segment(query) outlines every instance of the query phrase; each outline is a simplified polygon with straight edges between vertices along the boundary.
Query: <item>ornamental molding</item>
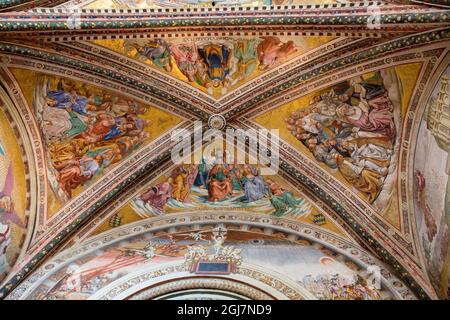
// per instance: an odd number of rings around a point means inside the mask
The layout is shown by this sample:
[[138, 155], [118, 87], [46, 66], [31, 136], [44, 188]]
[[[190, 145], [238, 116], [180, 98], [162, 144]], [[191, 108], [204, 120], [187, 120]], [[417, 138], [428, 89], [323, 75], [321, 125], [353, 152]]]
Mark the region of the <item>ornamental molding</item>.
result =
[[[372, 15], [369, 8], [362, 3], [349, 3], [347, 4], [334, 4], [321, 8], [321, 13], [317, 15], [317, 9], [313, 6], [289, 6], [244, 8], [240, 7], [236, 8], [219, 7], [213, 8], [194, 8], [190, 10], [179, 9], [103, 10], [90, 10], [82, 9], [77, 13], [77, 28], [73, 28], [72, 17], [74, 13], [61, 9], [49, 9], [45, 8], [25, 13], [21, 12], [12, 12], [0, 13], [0, 34], [5, 37], [39, 37], [50, 38], [54, 40], [89, 40], [98, 39], [100, 35], [106, 33], [110, 36], [121, 37], [146, 33], [193, 31], [214, 34], [219, 34], [223, 28], [239, 30], [243, 32], [251, 32], [259, 30], [298, 32], [307, 31], [316, 31], [347, 36], [352, 33], [373, 34], [383, 32], [397, 35], [408, 32], [416, 32], [435, 28], [447, 25], [449, 18], [449, 11], [445, 9], [406, 5], [386, 5], [380, 4], [380, 29], [375, 32], [367, 26]], [[332, 26], [334, 31], [329, 31]]]
[[208, 292], [208, 290], [219, 291], [224, 291], [228, 293], [232, 293], [238, 295], [243, 299], [258, 300], [273, 300], [274, 297], [265, 292], [261, 291], [259, 288], [255, 288], [246, 284], [223, 278], [206, 278], [196, 277], [181, 279], [179, 274], [174, 279], [167, 283], [158, 285], [158, 284], [140, 291], [127, 297], [128, 300], [144, 300], [161, 299], [163, 300], [172, 293], [189, 290], [197, 289], [201, 288], [204, 291]]
[[255, 265], [245, 264], [238, 268], [232, 276], [226, 275], [204, 278], [201, 276], [190, 275], [185, 265], [173, 263], [169, 266], [164, 268], [156, 268], [142, 272], [129, 275], [114, 282], [100, 290], [89, 298], [89, 300], [147, 300], [157, 298], [162, 295], [182, 290], [191, 289], [212, 289], [230, 291], [247, 297], [251, 299], [264, 300], [318, 300], [313, 295], [293, 281], [288, 279], [282, 275]]

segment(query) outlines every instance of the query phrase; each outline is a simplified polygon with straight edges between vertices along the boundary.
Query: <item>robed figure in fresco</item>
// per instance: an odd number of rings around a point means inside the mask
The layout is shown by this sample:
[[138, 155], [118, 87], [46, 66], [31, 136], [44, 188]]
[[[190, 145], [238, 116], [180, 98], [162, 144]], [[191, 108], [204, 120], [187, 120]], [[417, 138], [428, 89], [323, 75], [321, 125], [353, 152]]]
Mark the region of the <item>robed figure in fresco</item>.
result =
[[376, 97], [369, 101], [362, 101], [357, 105], [342, 104], [336, 111], [342, 120], [349, 123], [363, 131], [371, 133], [372, 132], [377, 134], [381, 137], [385, 137], [391, 139], [395, 139], [395, 126], [392, 115], [392, 106], [386, 94], [379, 95], [381, 96]]
[[160, 211], [163, 211], [167, 201], [171, 198], [173, 189], [172, 184], [174, 179], [170, 177], [167, 181], [158, 184], [152, 187], [147, 191], [140, 196], [140, 199], [150, 205], [154, 208]]
[[279, 184], [275, 182], [271, 179], [267, 179], [267, 183], [270, 196], [270, 200], [275, 209], [275, 213], [271, 213], [276, 216], [281, 216], [290, 209], [294, 209], [303, 202], [295, 197], [294, 197], [292, 193], [285, 189]]
[[228, 176], [228, 172], [223, 164], [216, 164], [209, 173], [208, 195], [208, 201], [213, 201], [211, 202], [219, 201], [223, 200], [232, 194], [232, 190], [233, 190], [231, 182], [231, 178]]
[[174, 58], [179, 69], [187, 78], [189, 82], [194, 82], [200, 85], [205, 85], [205, 81], [206, 71], [207, 68], [202, 58], [200, 57], [197, 46], [194, 42], [184, 43], [176, 44], [172, 45], [170, 49], [173, 57]]
[[21, 220], [14, 208], [14, 203], [12, 199], [12, 194], [14, 186], [14, 180], [12, 164], [8, 158], [0, 140], [0, 281], [5, 277], [10, 267], [8, 260], [7, 254], [11, 244], [11, 237], [13, 225], [17, 226], [22, 229], [26, 228], [26, 223]]
[[202, 57], [206, 64], [208, 68], [208, 75], [211, 82], [212, 87], [216, 88], [222, 85], [224, 88], [227, 87], [230, 81], [231, 62], [232, 56], [232, 50], [226, 45], [216, 44], [210, 43], [199, 49], [200, 56]]
[[294, 41], [290, 41], [283, 43], [279, 38], [271, 36], [272, 37], [264, 37], [262, 42], [259, 43], [257, 47], [259, 65], [258, 69], [263, 70], [274, 67], [278, 63], [285, 61], [286, 58], [297, 51], [293, 42]]
[[248, 165], [244, 165], [242, 176], [241, 180], [244, 187], [245, 199], [247, 202], [251, 202], [256, 201], [264, 197], [267, 193], [267, 187], [262, 176], [260, 174], [258, 168], [255, 168]]
[[94, 157], [92, 157], [85, 155], [78, 159], [71, 159], [63, 162], [58, 165], [55, 164], [55, 168], [59, 171], [57, 177], [59, 181], [61, 187], [70, 197], [72, 194], [72, 190], [77, 188], [84, 183], [88, 181], [99, 171], [105, 156], [99, 154]]
[[150, 60], [154, 65], [165, 70], [165, 71], [170, 72], [172, 71], [172, 67], [170, 47], [163, 39], [156, 39], [147, 42], [143, 46], [137, 42], [133, 41], [127, 42], [126, 45], [129, 48], [135, 48], [138, 54], [141, 58]]
[[53, 189], [60, 199], [67, 200], [72, 197], [73, 190], [85, 185], [106, 168], [124, 158], [149, 137], [149, 133], [145, 130], [150, 122], [142, 116], [147, 112], [146, 108], [122, 96], [66, 79], [60, 78], [52, 84], [50, 78], [42, 77], [35, 90], [35, 106], [46, 143], [50, 164], [50, 182]]
[[236, 73], [238, 80], [242, 80], [250, 76], [256, 69], [258, 62], [257, 44], [255, 39], [244, 41], [244, 40], [236, 42], [234, 52], [237, 59], [237, 69]]
[[192, 164], [186, 167], [181, 165], [176, 168], [172, 173], [172, 198], [178, 201], [183, 202], [191, 202], [188, 196], [191, 188], [194, 183], [196, 177], [198, 172], [197, 166]]
[[204, 157], [200, 164], [179, 165], [174, 168], [168, 178], [147, 189], [138, 197], [133, 200], [132, 207], [144, 214], [160, 215], [168, 212], [172, 209], [178, 212], [181, 209], [187, 210], [213, 208], [247, 208], [251, 207], [256, 210], [260, 208], [269, 214], [280, 216], [289, 215], [296, 216], [309, 213], [311, 209], [310, 204], [302, 198], [295, 196], [288, 190], [272, 179], [261, 175], [259, 168], [251, 165], [241, 164], [224, 154], [222, 159], [228, 159], [229, 163], [220, 161], [221, 157], [216, 155]]
[[288, 128], [295, 137], [305, 145], [317, 161], [324, 163], [329, 167], [340, 172], [342, 176], [358, 190], [366, 195], [368, 202], [374, 202], [383, 186], [383, 182], [388, 174], [395, 140], [397, 134], [394, 120], [393, 107], [379, 72], [375, 72], [372, 76], [366, 79], [359, 77], [338, 84], [312, 99], [309, 105], [292, 113], [286, 120]]
[[194, 185], [200, 188], [207, 189], [208, 187], [208, 178], [209, 172], [211, 165], [207, 163], [207, 161], [203, 157], [201, 162], [197, 167], [198, 171], [197, 176], [194, 182]]

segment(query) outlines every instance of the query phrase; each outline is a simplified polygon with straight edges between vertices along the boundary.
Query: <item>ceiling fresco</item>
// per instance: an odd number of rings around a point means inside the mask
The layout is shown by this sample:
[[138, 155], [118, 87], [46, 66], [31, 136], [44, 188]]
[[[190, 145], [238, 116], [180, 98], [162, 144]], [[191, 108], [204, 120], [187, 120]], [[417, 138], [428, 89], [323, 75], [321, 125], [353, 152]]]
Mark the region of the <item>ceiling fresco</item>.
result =
[[47, 153], [49, 183], [53, 192], [49, 197], [49, 205], [48, 216], [50, 217], [66, 202], [80, 193], [109, 171], [113, 167], [129, 156], [141, 146], [150, 143], [171, 128], [180, 123], [181, 119], [160, 109], [137, 102], [125, 96], [87, 84], [64, 78], [35, 73], [21, 69], [12, 70], [19, 84], [24, 84], [22, 89], [28, 101], [33, 108], [43, 136]]
[[395, 207], [397, 147], [401, 134], [403, 119], [422, 67], [420, 63], [380, 70], [347, 80], [336, 85], [311, 93], [256, 117], [255, 121], [260, 125], [267, 128], [279, 128], [280, 138], [288, 142], [304, 154], [318, 162], [321, 168], [328, 171], [340, 181], [354, 190], [363, 199], [381, 211], [388, 221], [398, 228], [400, 227], [400, 214]]
[[[210, 282], [202, 275], [201, 262], [228, 263], [222, 277], [236, 297], [340, 300], [441, 299], [449, 297], [450, 252], [449, 201], [449, 47], [448, 10], [421, 4], [382, 4], [379, 27], [369, 26], [370, 9], [357, 3], [322, 0], [189, 0], [73, 0], [31, 12], [0, 12], [0, 98], [8, 102], [0, 107], [0, 299], [165, 299], [173, 294], [158, 278], [162, 271], [174, 285], [186, 288], [207, 283], [211, 296], [224, 294], [214, 274]], [[264, 175], [260, 164], [238, 164], [236, 157], [220, 150], [203, 156], [200, 163], [174, 162], [170, 155], [180, 144], [171, 137], [176, 128], [191, 130], [200, 119], [204, 128], [237, 129], [278, 129], [280, 165], [276, 174]], [[381, 287], [374, 288], [368, 273], [373, 267], [382, 268]], [[94, 9], [82, 12], [76, 26], [69, 24], [66, 9]], [[33, 6], [25, 1], [17, 1], [26, 9]], [[148, 288], [137, 293], [136, 283]], [[279, 284], [271, 288], [263, 279]], [[235, 279], [246, 279], [239, 286]]]
[[11, 120], [6, 115], [4, 110], [0, 107], [0, 283], [11, 270], [20, 254], [25, 238], [27, 232], [29, 203], [30, 199], [26, 196], [29, 191], [27, 184], [29, 182], [26, 175], [28, 169], [24, 161], [21, 147], [16, 140], [17, 136], [10, 124]]
[[332, 219], [324, 209], [316, 205], [312, 200], [289, 183], [279, 175], [261, 175], [261, 169], [254, 165], [240, 165], [232, 162], [221, 164], [217, 163], [216, 157], [212, 156], [204, 159], [201, 165], [187, 164], [171, 167], [166, 172], [140, 190], [134, 198], [115, 212], [111, 212], [102, 219], [103, 223], [96, 223], [83, 230], [83, 238], [98, 234], [125, 224], [148, 218], [190, 212], [237, 211], [290, 219], [320, 226], [344, 237], [348, 237], [347, 232]]
[[449, 154], [450, 104], [449, 96], [450, 90], [450, 65], [444, 71], [437, 83], [428, 102], [420, 124], [414, 160], [414, 207], [417, 218], [417, 227], [420, 233], [420, 241], [424, 253], [427, 269], [432, 283], [441, 297], [446, 297], [450, 289], [450, 191], [450, 158]]
[[142, 62], [181, 81], [188, 83], [195, 88], [217, 99], [236, 89], [255, 78], [275, 68], [327, 43], [336, 38], [325, 36], [296, 37], [282, 36], [248, 37], [207, 37], [164, 39], [96, 40], [95, 43]]

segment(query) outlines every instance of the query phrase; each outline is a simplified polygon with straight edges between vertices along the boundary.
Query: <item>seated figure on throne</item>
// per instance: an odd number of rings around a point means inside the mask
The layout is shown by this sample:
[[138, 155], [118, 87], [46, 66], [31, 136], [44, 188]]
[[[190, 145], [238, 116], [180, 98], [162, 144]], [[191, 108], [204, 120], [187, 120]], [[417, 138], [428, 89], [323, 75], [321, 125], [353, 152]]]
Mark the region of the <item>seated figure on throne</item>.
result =
[[221, 85], [225, 88], [229, 85], [231, 75], [230, 74], [232, 54], [231, 50], [228, 46], [224, 45], [212, 44], [208, 44], [202, 48], [199, 48], [200, 57], [201, 56], [205, 62], [208, 68], [207, 73], [211, 81], [212, 87], [217, 88]]

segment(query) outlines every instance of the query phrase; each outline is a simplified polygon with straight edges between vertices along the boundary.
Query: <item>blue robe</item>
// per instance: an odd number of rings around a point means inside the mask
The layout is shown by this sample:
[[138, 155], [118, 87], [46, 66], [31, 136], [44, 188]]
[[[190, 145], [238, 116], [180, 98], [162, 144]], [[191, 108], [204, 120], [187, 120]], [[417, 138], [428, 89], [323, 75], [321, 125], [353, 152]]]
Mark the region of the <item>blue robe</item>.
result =
[[198, 165], [198, 172], [196, 178], [194, 182], [194, 185], [198, 187], [203, 186], [206, 190], [208, 187], [208, 171], [206, 167], [206, 163], [202, 159], [202, 163]]
[[107, 132], [103, 138], [103, 140], [110, 140], [123, 135], [125, 132], [120, 129], [120, 125], [126, 123], [126, 119], [123, 117], [115, 117], [115, 126], [114, 124], [108, 132]]
[[267, 188], [261, 176], [256, 176], [249, 179], [244, 178], [244, 187], [245, 199], [249, 202], [257, 201], [258, 200], [264, 197], [264, 196], [267, 192]]
[[[87, 115], [88, 113], [86, 109], [87, 102], [87, 98], [80, 96], [75, 96], [75, 97], [68, 93], [59, 89], [58, 91], [49, 91], [46, 96], [58, 102], [55, 107], [62, 109], [66, 109], [67, 107], [71, 107], [73, 111], [74, 111], [82, 115]], [[74, 97], [75, 99], [75, 103], [71, 102]]]
[[110, 140], [120, 136], [124, 134], [120, 128], [116, 125], [113, 125], [110, 130], [107, 132], [103, 138], [103, 140]]
[[[208, 75], [211, 80], [217, 80], [222, 81], [228, 76], [230, 71], [227, 63], [230, 56], [230, 50], [227, 46], [223, 45], [219, 47], [219, 46], [212, 45], [199, 50], [200, 55], [202, 56], [208, 66]], [[214, 49], [219, 49], [218, 51]]]

